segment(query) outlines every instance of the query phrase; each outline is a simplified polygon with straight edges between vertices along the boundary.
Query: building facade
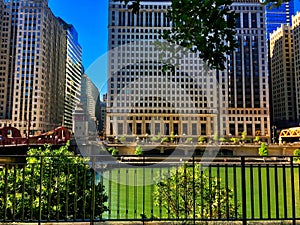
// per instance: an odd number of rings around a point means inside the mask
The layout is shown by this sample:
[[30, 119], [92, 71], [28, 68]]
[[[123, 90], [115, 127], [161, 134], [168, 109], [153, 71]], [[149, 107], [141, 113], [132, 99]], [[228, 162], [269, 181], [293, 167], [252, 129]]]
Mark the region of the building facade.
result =
[[64, 29], [61, 23], [53, 14], [49, 7], [47, 0], [17, 0], [19, 1], [6, 0], [3, 4], [2, 11], [2, 23], [1, 36], [2, 42], [0, 48], [0, 83], [1, 87], [0, 102], [0, 126], [10, 125], [21, 130], [22, 135], [26, 135], [51, 130], [55, 127], [61, 125], [63, 120], [66, 64], [66, 37]]
[[78, 34], [76, 30], [73, 25], [67, 23], [61, 19], [61, 23], [62, 23], [66, 33], [66, 44], [67, 48], [66, 59], [66, 72], [65, 85], [64, 108], [63, 120], [62, 125], [72, 131], [72, 120], [73, 122], [72, 115], [74, 110], [77, 104], [80, 100], [81, 90], [81, 78], [83, 73], [82, 60], [82, 49], [78, 41]]
[[296, 14], [295, 13], [294, 0], [290, 0], [289, 2], [285, 3], [283, 3], [280, 7], [276, 8], [276, 7], [269, 8], [270, 5], [267, 5], [266, 10], [267, 33], [267, 39], [270, 40], [270, 34], [274, 31], [279, 27], [281, 27], [281, 24], [290, 24], [288, 25], [292, 26], [292, 16]]
[[294, 69], [294, 65], [293, 36], [292, 27], [288, 24], [282, 24], [279, 28], [270, 35], [270, 67], [272, 90], [272, 95], [273, 103], [272, 101], [273, 119], [273, 123], [280, 127], [288, 127], [297, 124], [296, 95], [295, 76]]
[[229, 133], [233, 135], [238, 135], [245, 130], [249, 136], [263, 136], [269, 138], [270, 124], [269, 101], [269, 86], [267, 57], [267, 50], [265, 16], [265, 7], [261, 5], [259, 0], [233, 0], [232, 8], [236, 13], [236, 35], [238, 47], [233, 51], [230, 57], [230, 63], [228, 69], [228, 99], [227, 128]]
[[300, 13], [296, 13], [298, 14], [293, 17], [293, 23], [292, 27], [293, 33], [293, 46], [294, 56], [293, 60], [294, 62], [295, 82], [296, 83], [295, 88], [297, 92], [296, 93], [296, 116], [298, 120], [299, 123], [300, 121]]
[[[210, 137], [216, 133], [222, 136], [237, 136], [244, 131], [253, 136], [257, 134], [263, 136], [267, 136], [269, 128], [268, 82], [266, 37], [265, 28], [265, 9], [258, 0], [234, 1], [232, 8], [238, 13], [237, 24], [237, 37], [239, 45], [236, 51], [228, 57], [228, 69], [218, 72], [211, 70], [193, 53], [183, 51], [174, 55], [168, 50], [165, 56], [156, 48], [157, 40], [161, 40], [158, 33], [171, 28], [172, 24], [167, 17], [167, 12], [171, 5], [171, 1], [141, 1], [141, 9], [138, 14], [134, 14], [122, 3], [109, 1], [109, 56], [106, 136], [144, 136], [161, 134], [197, 137], [202, 136]], [[176, 64], [175, 71], [166, 71], [162, 69], [165, 62], [162, 57], [172, 59]], [[165, 49], [171, 46], [160, 41]]]
[[99, 131], [100, 115], [100, 94], [98, 89], [96, 86], [88, 76], [87, 74], [83, 74], [82, 78], [81, 87], [81, 94], [80, 101], [82, 105], [83, 110], [84, 109], [87, 116], [89, 122], [88, 123], [89, 131], [93, 133], [94, 133]]

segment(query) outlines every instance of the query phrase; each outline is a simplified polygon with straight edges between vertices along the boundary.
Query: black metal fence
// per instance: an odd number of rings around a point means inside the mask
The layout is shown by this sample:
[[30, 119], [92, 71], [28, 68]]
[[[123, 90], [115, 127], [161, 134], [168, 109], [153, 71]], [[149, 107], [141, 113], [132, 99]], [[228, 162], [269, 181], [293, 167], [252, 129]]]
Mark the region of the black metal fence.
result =
[[85, 162], [63, 161], [47, 157], [35, 157], [24, 160], [24, 156], [10, 156], [9, 161], [5, 162], [5, 157], [0, 157], [2, 162], [0, 173], [0, 222], [87, 221], [190, 221], [192, 225], [197, 221], [243, 221], [244, 225], [248, 221], [263, 220], [261, 221], [290, 220], [295, 224], [300, 218], [300, 165], [295, 157], [241, 157], [203, 158], [194, 157], [188, 158], [181, 157], [127, 156], [114, 158], [106, 156], [93, 156]]

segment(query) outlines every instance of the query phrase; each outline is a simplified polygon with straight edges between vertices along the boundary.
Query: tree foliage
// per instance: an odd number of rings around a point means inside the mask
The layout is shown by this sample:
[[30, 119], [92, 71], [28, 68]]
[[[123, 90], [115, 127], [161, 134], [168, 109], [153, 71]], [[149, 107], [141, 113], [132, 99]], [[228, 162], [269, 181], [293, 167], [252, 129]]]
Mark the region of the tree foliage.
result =
[[234, 195], [233, 190], [229, 188], [225, 188], [220, 179], [207, 176], [200, 168], [199, 164], [195, 164], [194, 170], [186, 165], [180, 167], [176, 169], [171, 169], [169, 173], [165, 174], [161, 181], [155, 185], [154, 192], [154, 201], [155, 205], [162, 207], [169, 211], [170, 218], [193, 218], [195, 212], [196, 218], [208, 219], [209, 218], [236, 218], [239, 206], [234, 203]]
[[[226, 63], [226, 57], [231, 51], [235, 49], [236, 45], [235, 34], [236, 36], [235, 25], [235, 12], [229, 9], [233, 1], [229, 0], [171, 0], [172, 6], [167, 15], [173, 23], [171, 30], [165, 30], [162, 34], [163, 38], [170, 43], [190, 49], [202, 59], [209, 67], [222, 70], [225, 69]], [[141, 0], [113, 0], [115, 1], [124, 2], [135, 13], [139, 12]], [[265, 0], [262, 4], [268, 5], [270, 8], [279, 6], [284, 3], [289, 2], [289, 0], [279, 0], [275, 1], [271, 0]], [[170, 64], [166, 64], [164, 68], [174, 70], [174, 65]]]
[[174, 25], [170, 30], [165, 30], [162, 35], [163, 38], [169, 42], [190, 49], [211, 67], [217, 69], [225, 69], [226, 57], [236, 46], [235, 33], [236, 35], [235, 26], [235, 13], [229, 8], [233, 0], [205, 0], [201, 1], [197, 0], [172, 0], [172, 7], [168, 12], [168, 16]]
[[25, 164], [20, 165], [6, 166], [0, 173], [0, 219], [33, 220], [41, 219], [45, 220], [70, 219], [100, 218], [103, 212], [108, 210], [104, 203], [107, 201], [107, 195], [105, 194], [103, 185], [95, 180], [95, 174], [88, 164], [86, 159], [79, 156], [74, 156], [73, 153], [68, 151], [68, 144], [57, 149], [52, 149], [51, 145], [46, 145], [37, 149], [30, 149], [27, 155]]

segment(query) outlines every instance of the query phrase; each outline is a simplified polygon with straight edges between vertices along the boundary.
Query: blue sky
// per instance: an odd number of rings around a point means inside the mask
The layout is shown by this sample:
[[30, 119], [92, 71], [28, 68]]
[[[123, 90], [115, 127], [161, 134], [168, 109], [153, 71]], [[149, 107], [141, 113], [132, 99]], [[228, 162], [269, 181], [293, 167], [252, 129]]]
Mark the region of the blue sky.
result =
[[[108, 44], [107, 35], [108, 13], [108, 0], [81, 1], [67, 0], [49, 0], [49, 5], [55, 15], [60, 17], [68, 23], [73, 24], [79, 35], [79, 42], [83, 50], [83, 64], [87, 74], [94, 82], [100, 91], [104, 91], [101, 89], [107, 89], [103, 86], [105, 85], [107, 72], [106, 73], [107, 62], [105, 54], [107, 53], [107, 42]], [[300, 11], [300, 0], [294, 0], [296, 10]]]
[[106, 80], [106, 59], [105, 54], [107, 51], [107, 41], [108, 7], [108, 0], [83, 1], [65, 0], [49, 0], [49, 6], [52, 10], [55, 16], [58, 16], [68, 23], [72, 24], [77, 30], [79, 37], [79, 42], [83, 50], [83, 64], [87, 74], [91, 78], [100, 91], [103, 87], [104, 83]]

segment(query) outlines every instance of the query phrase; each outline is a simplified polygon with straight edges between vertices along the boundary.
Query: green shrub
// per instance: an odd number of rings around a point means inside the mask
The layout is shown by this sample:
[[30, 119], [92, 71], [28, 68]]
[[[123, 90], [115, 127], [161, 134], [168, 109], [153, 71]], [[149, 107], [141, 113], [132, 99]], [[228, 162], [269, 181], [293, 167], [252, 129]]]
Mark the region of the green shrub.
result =
[[[101, 182], [95, 182], [96, 175], [88, 164], [88, 159], [80, 156], [74, 156], [74, 153], [68, 151], [69, 141], [66, 145], [56, 149], [49, 145], [45, 145], [36, 149], [29, 149], [27, 153], [26, 163], [21, 166], [4, 167], [0, 172], [0, 177], [5, 179], [0, 179], [0, 208], [5, 210], [0, 210], [0, 218], [10, 220], [39, 220], [39, 217], [49, 221], [59, 218], [65, 218], [69, 220], [77, 218], [92, 218], [95, 214], [96, 218], [101, 218], [103, 212], [108, 211], [106, 204], [108, 198], [105, 193], [105, 189]], [[98, 202], [93, 206], [89, 203]], [[94, 215], [91, 213], [94, 209]]]
[[295, 149], [294, 152], [294, 156], [299, 156], [299, 157], [294, 157], [294, 161], [296, 162], [300, 162], [300, 153], [300, 149], [298, 148], [299, 149]]
[[192, 143], [193, 139], [193, 138], [190, 137], [186, 139], [187, 144], [188, 143]]
[[170, 218], [192, 218], [195, 213], [198, 218], [235, 218], [236, 214], [239, 210], [239, 203], [235, 205], [234, 196], [234, 192], [232, 188], [224, 186], [221, 181], [220, 178], [208, 176], [204, 173], [198, 164], [195, 164], [193, 169], [190, 165], [185, 165], [177, 168], [173, 168], [162, 176], [160, 181], [155, 186], [153, 196], [155, 205], [163, 208], [169, 211]]
[[119, 154], [119, 153], [118, 149], [114, 148], [112, 152], [110, 153], [114, 156]]
[[268, 156], [268, 149], [265, 143], [263, 142], [262, 141], [261, 146], [258, 150], [259, 155], [262, 156]]
[[203, 143], [205, 140], [206, 139], [202, 136], [199, 136], [198, 141], [199, 143]]
[[161, 141], [161, 143], [169, 142], [169, 138], [167, 137], [163, 137]]
[[139, 145], [138, 145], [135, 150], [134, 154], [137, 155], [143, 155], [144, 152], [141, 146]]
[[151, 138], [152, 143], [153, 142], [157, 142], [158, 141], [158, 137], [154, 136]]

